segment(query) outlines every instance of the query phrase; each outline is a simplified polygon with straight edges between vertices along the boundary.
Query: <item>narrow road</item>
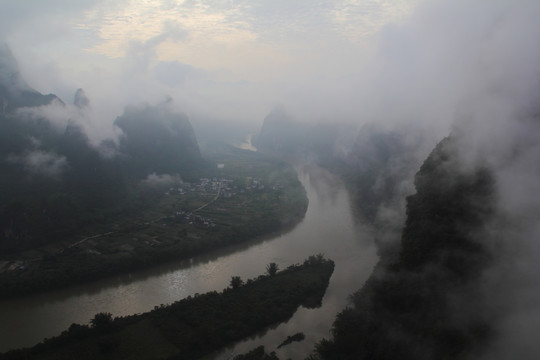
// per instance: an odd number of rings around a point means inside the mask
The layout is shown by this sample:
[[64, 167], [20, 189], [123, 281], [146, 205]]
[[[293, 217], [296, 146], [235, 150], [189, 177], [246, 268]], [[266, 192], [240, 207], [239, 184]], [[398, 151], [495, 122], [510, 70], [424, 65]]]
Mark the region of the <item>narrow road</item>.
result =
[[[110, 235], [115, 233], [118, 231], [111, 231], [109, 232], [95, 235], [87, 237], [68, 246], [68, 248], [72, 248], [84, 243], [88, 240], [97, 238]], [[201, 210], [214, 202], [219, 198], [221, 191], [222, 187], [222, 183], [220, 182], [218, 187], [218, 191], [214, 198], [212, 200], [196, 209], [191, 212], [194, 213]], [[168, 217], [169, 216], [166, 216], [146, 223], [153, 223], [158, 222]], [[38, 260], [42, 258], [40, 257], [40, 258], [32, 259], [30, 260]], [[65, 250], [63, 249], [57, 253], [61, 253]]]
[[221, 181], [219, 184], [218, 191], [216, 195], [212, 200], [196, 209], [191, 212], [194, 213], [206, 207], [214, 202], [219, 198], [222, 186], [222, 185]]
[[87, 237], [75, 243], [71, 244], [68, 248], [71, 248], [81, 244], [90, 239], [96, 238], [109, 235], [114, 233], [117, 231], [113, 231], [109, 232], [95, 235], [88, 237]]

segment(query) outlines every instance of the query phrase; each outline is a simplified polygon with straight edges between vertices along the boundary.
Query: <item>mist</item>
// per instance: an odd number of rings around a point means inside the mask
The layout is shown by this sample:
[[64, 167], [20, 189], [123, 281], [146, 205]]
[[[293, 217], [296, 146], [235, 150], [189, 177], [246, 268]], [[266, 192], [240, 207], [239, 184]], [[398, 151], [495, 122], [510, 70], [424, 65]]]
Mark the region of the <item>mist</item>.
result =
[[[484, 240], [496, 260], [483, 276], [477, 290], [490, 302], [485, 305], [496, 317], [498, 338], [487, 359], [538, 358], [540, 350], [534, 337], [540, 328], [540, 285], [536, 279], [540, 269], [540, 200], [536, 195], [540, 190], [540, 46], [540, 3], [530, 0], [376, 1], [267, 2], [188, 2], [162, 1], [138, 6], [133, 2], [90, 1], [74, 4], [68, 1], [14, 3], [4, 0], [0, 17], [0, 32], [17, 59], [21, 74], [29, 86], [45, 94], [54, 93], [65, 102], [19, 111], [24, 117], [44, 117], [61, 127], [71, 121], [81, 126], [94, 146], [109, 138], [116, 141], [122, 133], [112, 124], [128, 105], [159, 104], [173, 97], [172, 108], [189, 116], [196, 131], [208, 127], [231, 129], [244, 134], [258, 132], [266, 115], [278, 104], [300, 122], [363, 125], [375, 122], [384, 128], [411, 134], [410, 142], [416, 142], [415, 163], [420, 164], [441, 139], [450, 134], [457, 136], [463, 166], [487, 165], [494, 172], [498, 200], [496, 219]], [[66, 166], [65, 159], [54, 154], [35, 151], [9, 161], [21, 163], [35, 172], [56, 175]], [[386, 222], [400, 225], [404, 215], [404, 201], [398, 201], [396, 206], [379, 209]], [[78, 88], [83, 88], [90, 102], [82, 108], [71, 103]], [[413, 191], [413, 170], [400, 184], [402, 196]], [[170, 181], [154, 174], [147, 179], [148, 183]]]

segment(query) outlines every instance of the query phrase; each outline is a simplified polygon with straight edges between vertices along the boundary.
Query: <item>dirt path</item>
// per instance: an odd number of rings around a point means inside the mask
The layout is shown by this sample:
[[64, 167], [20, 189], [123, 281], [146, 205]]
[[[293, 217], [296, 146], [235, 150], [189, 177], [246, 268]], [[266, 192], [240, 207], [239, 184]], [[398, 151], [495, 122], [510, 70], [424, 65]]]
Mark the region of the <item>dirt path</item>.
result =
[[191, 212], [194, 213], [206, 207], [214, 202], [219, 198], [222, 186], [222, 185], [221, 181], [218, 188], [218, 191], [216, 195], [212, 200], [196, 209]]

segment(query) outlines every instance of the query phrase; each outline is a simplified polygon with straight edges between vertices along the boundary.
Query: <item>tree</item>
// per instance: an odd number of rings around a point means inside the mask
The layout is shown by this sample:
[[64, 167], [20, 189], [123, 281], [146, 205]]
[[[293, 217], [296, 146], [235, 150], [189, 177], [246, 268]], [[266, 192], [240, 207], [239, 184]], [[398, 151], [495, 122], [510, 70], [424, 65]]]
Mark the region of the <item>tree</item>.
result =
[[266, 268], [268, 275], [273, 276], [276, 274], [279, 269], [277, 264], [274, 262], [270, 263], [269, 263]]
[[90, 322], [93, 328], [98, 328], [102, 329], [108, 327], [112, 322], [112, 314], [110, 313], [101, 312], [96, 314], [95, 315], [94, 317]]
[[231, 278], [230, 285], [232, 289], [236, 289], [243, 285], [243, 280], [238, 276], [234, 276]]

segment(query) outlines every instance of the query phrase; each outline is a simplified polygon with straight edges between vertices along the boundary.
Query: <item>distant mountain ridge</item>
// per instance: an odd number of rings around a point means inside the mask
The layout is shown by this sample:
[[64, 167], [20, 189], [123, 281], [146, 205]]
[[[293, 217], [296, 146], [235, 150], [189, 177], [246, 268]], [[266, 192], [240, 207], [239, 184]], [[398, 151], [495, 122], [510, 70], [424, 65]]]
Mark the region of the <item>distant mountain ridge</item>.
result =
[[[3, 190], [0, 194], [0, 253], [22, 250], [63, 238], [87, 226], [102, 222], [122, 209], [127, 202], [130, 185], [153, 173], [186, 175], [203, 163], [196, 137], [187, 116], [172, 113], [167, 104], [126, 109], [124, 114], [116, 119], [116, 124], [124, 133], [118, 144], [111, 140], [98, 145], [91, 144], [87, 135], [77, 121], [70, 119], [65, 123], [50, 121], [42, 111], [41, 106], [50, 104], [59, 108], [74, 106], [82, 111], [92, 105], [82, 89], [76, 91], [72, 105], [67, 105], [54, 94], [44, 95], [31, 88], [22, 77], [12, 54], [6, 44], [0, 44], [0, 186]], [[103, 155], [103, 149], [107, 150], [108, 156]]]
[[259, 136], [254, 140], [254, 145], [259, 149], [270, 152], [289, 152], [294, 151], [300, 146], [304, 139], [303, 135], [306, 135], [306, 129], [301, 124], [297, 122], [284, 110], [280, 108], [275, 108], [265, 117]]
[[285, 110], [279, 107], [274, 109], [265, 117], [260, 131], [258, 135], [253, 141], [254, 146], [260, 151], [289, 158], [292, 156], [307, 156], [317, 161], [322, 162], [334, 161], [337, 153], [342, 154], [348, 152], [349, 148], [353, 141], [356, 130], [355, 126], [346, 124], [336, 123], [310, 123], [298, 121]]
[[166, 103], [155, 107], [135, 108], [127, 108], [124, 114], [116, 119], [115, 123], [123, 132], [125, 136], [121, 137], [118, 149], [120, 153], [127, 156], [128, 167], [138, 176], [146, 176], [152, 173], [181, 173], [196, 165], [202, 161], [200, 150], [191, 124], [185, 114], [174, 114], [169, 111]]
[[55, 100], [60, 100], [57, 96], [52, 94], [44, 95], [30, 87], [22, 77], [18, 68], [17, 62], [8, 46], [4, 43], [0, 42], [0, 113], [4, 114], [12, 112], [18, 108], [30, 106], [39, 106], [48, 104]]

